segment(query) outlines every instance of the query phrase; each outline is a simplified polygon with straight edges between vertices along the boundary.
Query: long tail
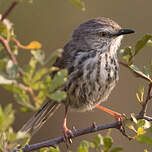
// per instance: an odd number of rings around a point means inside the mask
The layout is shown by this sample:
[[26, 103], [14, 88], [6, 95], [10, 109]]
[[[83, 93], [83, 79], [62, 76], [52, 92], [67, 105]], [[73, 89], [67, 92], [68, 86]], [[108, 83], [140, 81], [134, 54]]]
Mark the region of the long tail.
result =
[[59, 107], [61, 105], [54, 102], [48, 101], [46, 101], [37, 112], [33, 115], [31, 119], [27, 121], [24, 125], [20, 130], [20, 131], [26, 133], [24, 134], [28, 133], [32, 136], [34, 134], [41, 128], [44, 124], [55, 112]]

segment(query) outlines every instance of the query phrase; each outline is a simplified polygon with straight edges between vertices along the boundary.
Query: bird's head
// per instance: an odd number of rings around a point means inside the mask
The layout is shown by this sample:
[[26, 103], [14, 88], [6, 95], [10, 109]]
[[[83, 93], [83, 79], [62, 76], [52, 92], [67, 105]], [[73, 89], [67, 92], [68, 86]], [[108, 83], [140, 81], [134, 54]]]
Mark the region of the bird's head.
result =
[[117, 50], [123, 37], [123, 35], [128, 34], [134, 33], [134, 31], [130, 29], [122, 29], [117, 23], [112, 20], [108, 18], [96, 18], [85, 22], [78, 26], [78, 28], [74, 30], [72, 37], [72, 39], [77, 45], [78, 49], [93, 49], [98, 51], [103, 52], [107, 50], [112, 46], [113, 47]]

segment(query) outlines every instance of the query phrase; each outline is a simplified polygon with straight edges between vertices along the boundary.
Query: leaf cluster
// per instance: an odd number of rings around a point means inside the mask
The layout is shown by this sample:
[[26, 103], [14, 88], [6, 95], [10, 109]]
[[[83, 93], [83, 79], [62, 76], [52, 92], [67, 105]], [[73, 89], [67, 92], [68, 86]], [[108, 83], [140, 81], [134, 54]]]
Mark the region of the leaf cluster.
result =
[[[30, 42], [28, 45], [22, 45], [16, 38], [13, 25], [7, 18], [0, 22], [0, 86], [11, 92], [14, 97], [14, 103], [15, 101], [21, 105], [21, 111], [26, 112], [36, 110], [40, 107], [43, 102], [48, 98], [52, 100], [52, 102], [60, 102], [66, 98], [66, 93], [60, 89], [66, 81], [67, 77], [67, 70], [58, 68], [53, 66], [53, 64], [56, 59], [61, 54], [61, 49], [56, 51], [50, 57], [46, 58], [43, 49], [42, 51], [42, 46], [39, 42], [35, 41]], [[18, 145], [19, 143], [23, 145], [27, 141], [29, 140], [29, 136], [23, 134], [19, 132], [15, 133], [11, 127], [14, 120], [14, 111], [11, 105], [6, 106], [3, 110], [0, 104], [0, 150], [5, 151], [7, 146], [7, 149], [11, 149]], [[26, 51], [30, 52], [30, 56], [26, 65], [22, 67], [18, 64], [17, 58], [21, 51]]]
[[134, 60], [137, 55], [142, 51], [144, 47], [148, 44], [151, 46], [152, 46], [152, 40], [151, 42], [152, 35], [148, 34], [147, 34], [143, 36], [140, 40], [136, 42], [134, 49], [131, 46], [124, 49], [122, 49], [120, 50], [120, 54], [122, 58], [127, 64], [131, 71], [135, 73], [137, 77], [138, 76], [139, 78], [139, 76], [145, 79], [150, 82], [152, 82], [151, 76], [152, 72], [152, 61], [150, 61], [148, 66], [143, 66], [143, 70], [141, 70], [137, 67], [138, 66], [134, 64]]

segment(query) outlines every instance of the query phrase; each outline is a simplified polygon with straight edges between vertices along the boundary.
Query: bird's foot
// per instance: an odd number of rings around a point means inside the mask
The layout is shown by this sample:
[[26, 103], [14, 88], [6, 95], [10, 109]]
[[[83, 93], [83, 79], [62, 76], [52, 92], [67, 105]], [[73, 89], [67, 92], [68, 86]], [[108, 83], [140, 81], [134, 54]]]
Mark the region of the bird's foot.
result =
[[119, 123], [121, 123], [122, 122], [125, 117], [126, 119], [126, 115], [124, 114], [122, 114], [115, 112], [114, 115], [115, 120]]
[[[64, 140], [68, 149], [70, 143], [71, 145], [72, 143], [72, 139], [71, 138], [73, 135], [72, 131], [66, 127], [64, 125], [63, 130], [63, 132]], [[70, 137], [69, 138], [69, 136], [70, 136]]]

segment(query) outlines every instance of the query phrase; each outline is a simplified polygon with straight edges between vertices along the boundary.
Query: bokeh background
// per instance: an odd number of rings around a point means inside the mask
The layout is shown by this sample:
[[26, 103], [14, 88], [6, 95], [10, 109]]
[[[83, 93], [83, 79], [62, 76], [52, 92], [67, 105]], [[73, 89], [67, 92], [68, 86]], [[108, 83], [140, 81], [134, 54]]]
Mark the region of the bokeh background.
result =
[[[22, 44], [26, 44], [33, 40], [41, 41], [43, 49], [48, 56], [51, 52], [59, 48], [62, 48], [70, 38], [72, 30], [78, 26], [79, 24], [88, 19], [100, 16], [108, 17], [119, 23], [122, 27], [134, 29], [137, 34], [126, 36], [124, 39], [121, 48], [131, 45], [134, 46], [135, 42], [139, 39], [146, 33], [152, 33], [152, 14], [151, 10], [152, 2], [151, 0], [102, 0], [83, 0], [86, 4], [86, 11], [82, 11], [67, 0], [35, 0], [33, 4], [22, 3], [17, 6], [10, 15], [9, 19], [14, 23], [15, 31], [18, 40], [22, 41]], [[102, 105], [117, 111], [128, 115], [133, 112], [136, 113], [140, 111], [140, 106], [137, 102], [135, 94], [139, 84], [146, 84], [143, 80], [135, 78], [128, 70], [123, 67], [120, 67], [120, 80], [117, 86], [112, 93], [108, 101]], [[114, 122], [114, 118], [103, 112], [98, 110], [94, 110], [90, 112], [80, 113], [75, 112], [69, 113], [68, 120], [68, 125], [70, 129], [73, 126], [79, 129], [85, 128], [89, 126], [94, 122], [98, 124], [104, 124]], [[62, 125], [64, 110], [62, 106], [42, 129], [33, 138], [32, 143], [56, 137], [62, 135]], [[124, 146], [124, 152], [134, 151], [135, 152], [143, 152], [145, 145], [142, 145], [134, 141], [130, 141], [120, 134], [120, 132], [113, 128], [112, 135], [116, 146]], [[152, 47], [146, 47], [136, 58], [135, 63], [140, 66], [144, 64], [147, 65], [152, 57]], [[18, 110], [16, 113], [16, 120], [14, 125], [14, 129], [17, 130], [29, 119], [32, 113], [23, 113]], [[1, 105], [12, 102], [15, 108], [20, 107], [15, 102], [11, 93], [7, 92], [0, 87]], [[90, 139], [95, 134], [93, 134], [74, 139], [72, 144], [69, 148], [76, 152], [76, 148], [82, 139]], [[22, 51], [18, 59], [21, 64], [26, 64], [28, 59], [28, 51]], [[0, 0], [0, 13], [3, 13], [8, 7], [11, 1], [9, 0]], [[62, 152], [67, 152], [66, 147], [64, 143], [60, 145]], [[151, 105], [149, 105], [149, 114], [151, 114]], [[107, 131], [99, 132], [104, 135]]]

